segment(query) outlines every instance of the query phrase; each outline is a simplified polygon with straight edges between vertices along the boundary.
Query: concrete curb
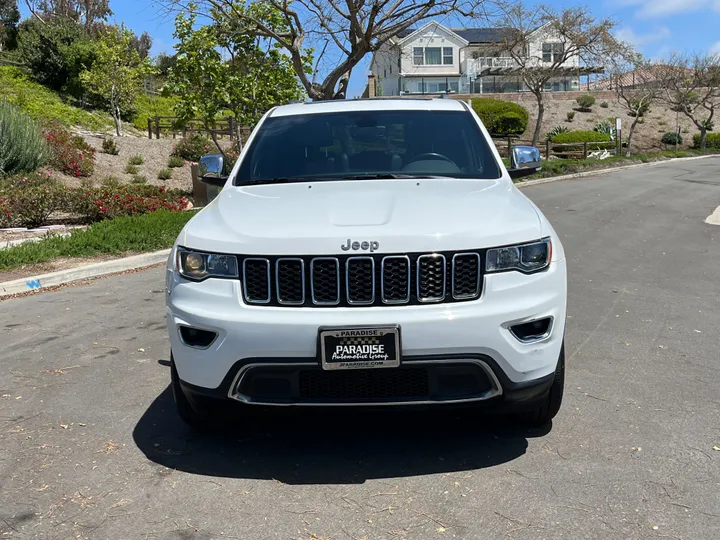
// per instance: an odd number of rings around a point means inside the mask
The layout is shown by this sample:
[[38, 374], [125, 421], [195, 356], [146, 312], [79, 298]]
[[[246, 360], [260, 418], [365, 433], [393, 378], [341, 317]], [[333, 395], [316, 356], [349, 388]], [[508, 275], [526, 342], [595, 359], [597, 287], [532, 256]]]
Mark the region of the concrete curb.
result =
[[102, 276], [108, 274], [141, 268], [165, 262], [170, 254], [170, 249], [97, 263], [84, 266], [6, 282], [0, 284], [0, 298], [19, 293], [23, 293], [35, 290], [41, 290], [46, 287], [56, 286], [84, 279]]
[[559, 176], [527, 181], [515, 184], [516, 187], [521, 188], [559, 181], [576, 179], [615, 172], [624, 170], [670, 163], [677, 162], [704, 159], [715, 157], [720, 157], [720, 154], [709, 154], [709, 155], [667, 159], [648, 163], [642, 163], [618, 167], [614, 167]]

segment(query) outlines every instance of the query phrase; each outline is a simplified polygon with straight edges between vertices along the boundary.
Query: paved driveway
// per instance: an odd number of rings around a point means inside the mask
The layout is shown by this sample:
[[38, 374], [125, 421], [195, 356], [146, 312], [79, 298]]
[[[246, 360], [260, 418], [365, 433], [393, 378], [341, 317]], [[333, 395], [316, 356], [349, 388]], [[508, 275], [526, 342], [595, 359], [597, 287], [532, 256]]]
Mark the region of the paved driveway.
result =
[[0, 538], [322, 539], [518, 539], [651, 538], [718, 539], [720, 530], [720, 228], [702, 222], [720, 203], [720, 159], [712, 157], [527, 188], [525, 193], [537, 202], [555, 225], [569, 254], [568, 384], [565, 404], [549, 433], [525, 431], [465, 415], [379, 416], [297, 414], [272, 419], [272, 425], [235, 425], [220, 435], [193, 435], [176, 417], [168, 388], [168, 347], [164, 321], [162, 269], [102, 279], [91, 284], [0, 303]]

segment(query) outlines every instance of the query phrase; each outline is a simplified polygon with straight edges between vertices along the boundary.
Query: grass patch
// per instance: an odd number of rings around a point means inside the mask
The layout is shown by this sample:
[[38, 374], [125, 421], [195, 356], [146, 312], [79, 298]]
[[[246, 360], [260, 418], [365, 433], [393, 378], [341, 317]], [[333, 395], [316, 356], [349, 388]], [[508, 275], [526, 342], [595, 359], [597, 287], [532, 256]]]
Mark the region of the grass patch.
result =
[[58, 94], [31, 80], [23, 70], [14, 66], [0, 66], [0, 99], [4, 99], [17, 106], [25, 113], [37, 120], [55, 120], [66, 126], [77, 126], [92, 130], [101, 130], [108, 127], [112, 123], [108, 113], [100, 112], [91, 112], [66, 103]]
[[125, 173], [132, 175], [134, 175], [138, 173], [139, 172], [139, 168], [135, 165], [128, 163], [124, 169]]
[[139, 174], [135, 174], [133, 177], [132, 182], [134, 184], [147, 184], [147, 176]]
[[185, 224], [194, 216], [195, 212], [180, 212], [158, 211], [152, 213], [136, 216], [122, 217], [97, 223], [84, 230], [76, 230], [68, 237], [53, 236], [37, 242], [23, 244], [5, 249], [0, 251], [0, 270], [6, 270], [25, 265], [42, 263], [60, 257], [91, 257], [104, 254], [121, 255], [132, 253], [153, 251], [171, 247]]
[[178, 156], [175, 156], [171, 155], [168, 160], [168, 168], [179, 168], [184, 166], [185, 165], [185, 161], [182, 157]]
[[171, 178], [172, 176], [172, 170], [167, 168], [165, 169], [161, 169], [158, 173], [158, 179], [161, 180], [167, 180]]
[[144, 162], [144, 157], [140, 155], [133, 155], [127, 162], [131, 165], [142, 165]]

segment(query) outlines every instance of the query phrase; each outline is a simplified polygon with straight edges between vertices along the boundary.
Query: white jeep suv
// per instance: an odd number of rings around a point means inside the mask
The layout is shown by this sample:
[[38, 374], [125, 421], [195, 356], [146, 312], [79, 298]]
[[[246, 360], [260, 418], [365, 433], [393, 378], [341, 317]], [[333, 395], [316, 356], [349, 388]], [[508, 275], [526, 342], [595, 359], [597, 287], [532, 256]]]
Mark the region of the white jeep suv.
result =
[[378, 99], [297, 104], [273, 108], [259, 122], [229, 175], [221, 175], [221, 157], [205, 158], [205, 183], [224, 186], [216, 199], [190, 220], [177, 239], [167, 266], [167, 318], [172, 354], [172, 386], [179, 415], [192, 426], [202, 426], [214, 418], [214, 408], [221, 399], [242, 402], [247, 411], [256, 406], [393, 406], [471, 404], [520, 413], [534, 423], [548, 423], [559, 410], [563, 392], [566, 267], [564, 251], [556, 233], [537, 207], [514, 187], [511, 177], [536, 172], [540, 154], [531, 147], [515, 147], [509, 173], [479, 118], [464, 102], [447, 99]]

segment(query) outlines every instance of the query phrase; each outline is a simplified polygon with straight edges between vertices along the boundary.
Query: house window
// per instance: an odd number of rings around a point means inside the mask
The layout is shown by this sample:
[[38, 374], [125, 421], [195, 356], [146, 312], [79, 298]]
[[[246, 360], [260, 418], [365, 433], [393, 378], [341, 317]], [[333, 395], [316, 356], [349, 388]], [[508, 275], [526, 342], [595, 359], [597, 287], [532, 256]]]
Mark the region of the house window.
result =
[[413, 50], [413, 65], [423, 65], [424, 63], [423, 48], [421, 47], [414, 47]]
[[446, 65], [452, 65], [453, 63], [453, 48], [451, 47], [444, 47], [443, 50], [443, 64]]
[[441, 56], [441, 47], [426, 47], [425, 50], [425, 64], [430, 65], [439, 65], [442, 63]]
[[542, 43], [542, 58], [543, 62], [559, 62], [562, 60], [562, 56], [564, 52], [564, 43]]

